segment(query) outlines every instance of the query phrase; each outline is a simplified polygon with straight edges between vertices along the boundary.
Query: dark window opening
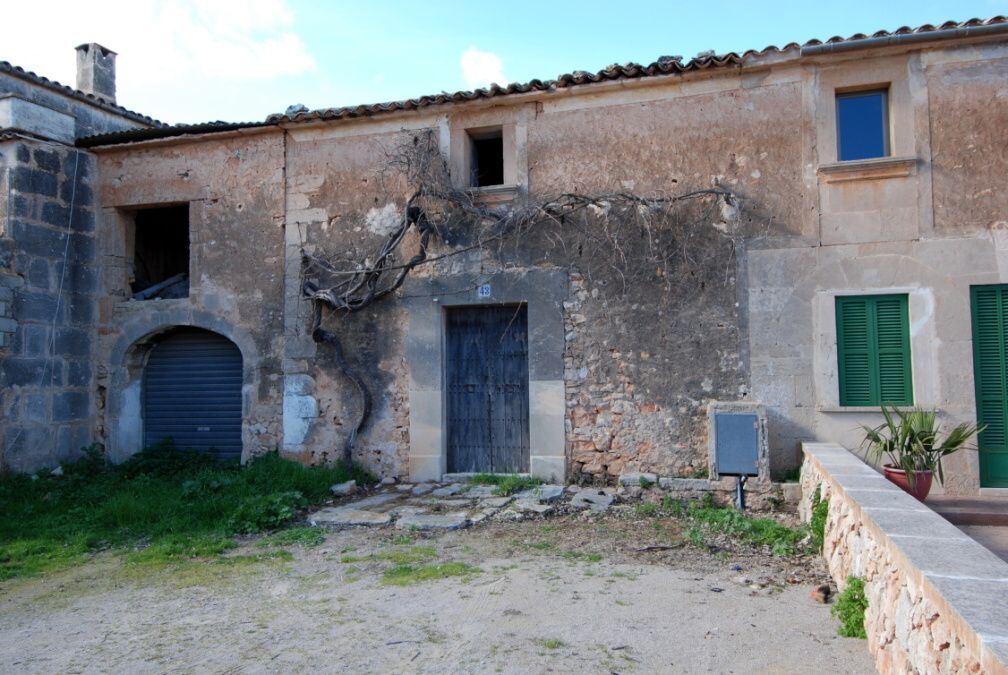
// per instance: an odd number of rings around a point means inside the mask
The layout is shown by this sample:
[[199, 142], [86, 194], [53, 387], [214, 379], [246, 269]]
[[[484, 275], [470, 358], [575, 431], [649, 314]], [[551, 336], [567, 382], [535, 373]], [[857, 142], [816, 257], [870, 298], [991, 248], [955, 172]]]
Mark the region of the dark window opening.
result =
[[496, 129], [478, 132], [474, 131], [469, 132], [472, 154], [470, 186], [477, 187], [504, 185], [504, 161], [502, 129]]
[[131, 287], [134, 299], [165, 298], [183, 298], [189, 296], [189, 205], [145, 209], [137, 211], [135, 217], [133, 276]]
[[888, 92], [882, 90], [836, 94], [836, 112], [839, 161], [856, 160], [883, 157], [889, 154]]

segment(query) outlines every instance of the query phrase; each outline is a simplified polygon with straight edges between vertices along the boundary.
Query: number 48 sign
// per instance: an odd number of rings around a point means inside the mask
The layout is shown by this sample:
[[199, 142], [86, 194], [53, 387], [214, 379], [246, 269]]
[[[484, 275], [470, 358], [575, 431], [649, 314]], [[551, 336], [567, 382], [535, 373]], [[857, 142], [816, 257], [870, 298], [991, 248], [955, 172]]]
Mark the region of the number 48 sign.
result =
[[491, 297], [491, 284], [483, 284], [478, 287], [478, 298], [487, 298]]

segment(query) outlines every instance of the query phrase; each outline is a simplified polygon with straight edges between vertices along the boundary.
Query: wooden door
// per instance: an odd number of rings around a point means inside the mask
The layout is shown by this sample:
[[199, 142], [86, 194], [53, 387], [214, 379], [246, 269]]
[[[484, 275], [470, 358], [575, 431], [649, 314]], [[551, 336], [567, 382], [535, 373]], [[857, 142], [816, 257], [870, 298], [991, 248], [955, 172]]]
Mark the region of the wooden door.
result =
[[514, 306], [449, 308], [446, 312], [447, 464], [449, 473], [487, 472], [494, 473], [519, 473], [529, 471], [529, 425], [527, 311], [525, 305]]

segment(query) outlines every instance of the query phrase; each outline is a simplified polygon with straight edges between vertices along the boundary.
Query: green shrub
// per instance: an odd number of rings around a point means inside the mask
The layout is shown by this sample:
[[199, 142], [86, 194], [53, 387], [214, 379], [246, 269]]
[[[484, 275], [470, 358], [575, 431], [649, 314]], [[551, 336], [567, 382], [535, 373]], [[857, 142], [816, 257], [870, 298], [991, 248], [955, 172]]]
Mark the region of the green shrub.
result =
[[265, 530], [274, 529], [284, 524], [295, 516], [298, 509], [304, 508], [308, 502], [300, 491], [287, 491], [278, 493], [258, 495], [246, 498], [242, 501], [229, 519], [227, 527], [229, 531], [238, 534], [252, 534]]
[[868, 603], [864, 590], [864, 580], [856, 576], [848, 576], [846, 588], [838, 597], [831, 610], [832, 615], [839, 620], [840, 624], [838, 634], [843, 637], [866, 638], [864, 619]]
[[812, 509], [809, 526], [812, 544], [818, 552], [823, 549], [825, 534], [825, 527], [828, 514], [829, 501], [821, 499], [821, 486], [817, 486], [812, 497]]

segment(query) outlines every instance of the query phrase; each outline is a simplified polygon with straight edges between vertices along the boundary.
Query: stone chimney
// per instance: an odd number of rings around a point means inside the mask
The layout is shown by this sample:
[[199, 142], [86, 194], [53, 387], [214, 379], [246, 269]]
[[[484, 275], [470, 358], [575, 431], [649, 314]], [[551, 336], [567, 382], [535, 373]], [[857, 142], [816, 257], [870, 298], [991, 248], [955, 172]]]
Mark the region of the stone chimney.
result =
[[96, 43], [87, 43], [76, 47], [77, 55], [77, 90], [100, 97], [111, 103], [115, 103], [115, 61], [116, 53]]

